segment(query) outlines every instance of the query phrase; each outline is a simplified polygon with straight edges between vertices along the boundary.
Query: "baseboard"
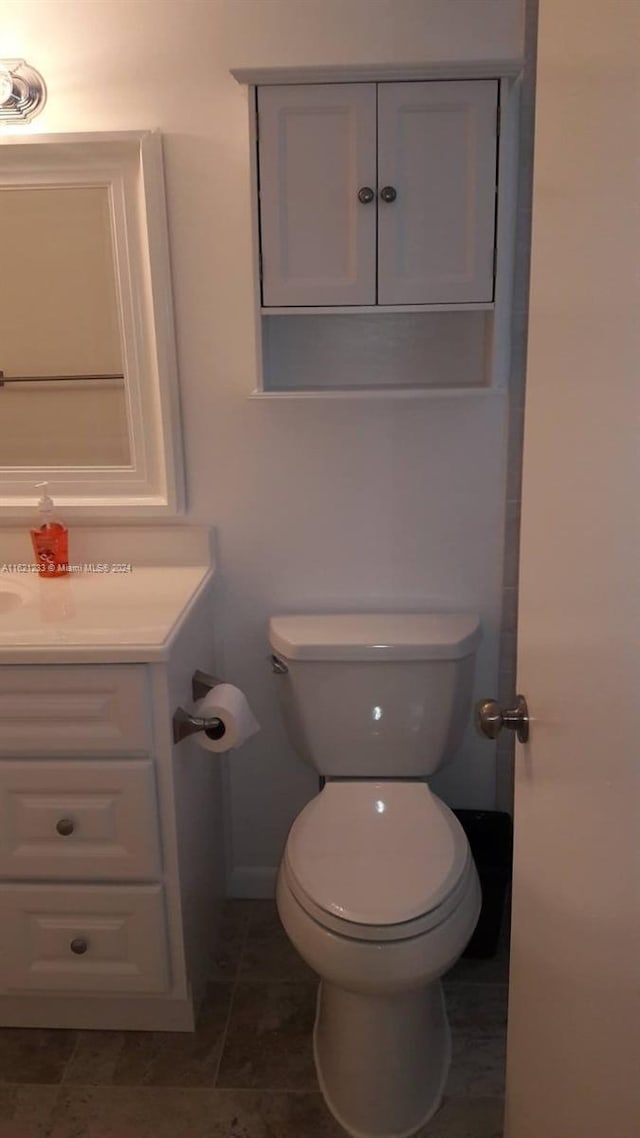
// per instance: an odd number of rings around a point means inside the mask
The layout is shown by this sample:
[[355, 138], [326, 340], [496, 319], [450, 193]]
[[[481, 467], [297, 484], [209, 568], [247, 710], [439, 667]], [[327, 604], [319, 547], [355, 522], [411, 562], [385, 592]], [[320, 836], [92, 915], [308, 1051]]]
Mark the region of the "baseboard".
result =
[[237, 866], [231, 872], [228, 881], [227, 894], [233, 898], [247, 898], [266, 899], [275, 897], [276, 881], [279, 867], [263, 866]]
[[195, 1024], [194, 1010], [190, 999], [175, 1000], [121, 996], [50, 995], [40, 993], [0, 997], [0, 1023], [1, 1027], [88, 1029], [174, 1032], [193, 1032]]

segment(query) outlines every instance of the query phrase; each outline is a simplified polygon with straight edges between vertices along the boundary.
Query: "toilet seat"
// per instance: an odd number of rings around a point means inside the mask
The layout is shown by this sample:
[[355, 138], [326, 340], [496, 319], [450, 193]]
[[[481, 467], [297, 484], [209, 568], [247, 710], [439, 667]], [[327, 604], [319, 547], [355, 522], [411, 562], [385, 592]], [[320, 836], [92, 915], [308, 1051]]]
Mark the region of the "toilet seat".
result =
[[291, 828], [283, 860], [282, 871], [293, 896], [314, 920], [340, 935], [359, 940], [400, 940], [419, 935], [438, 925], [458, 906], [475, 871], [466, 837], [454, 814], [420, 781], [331, 781], [303, 810]]

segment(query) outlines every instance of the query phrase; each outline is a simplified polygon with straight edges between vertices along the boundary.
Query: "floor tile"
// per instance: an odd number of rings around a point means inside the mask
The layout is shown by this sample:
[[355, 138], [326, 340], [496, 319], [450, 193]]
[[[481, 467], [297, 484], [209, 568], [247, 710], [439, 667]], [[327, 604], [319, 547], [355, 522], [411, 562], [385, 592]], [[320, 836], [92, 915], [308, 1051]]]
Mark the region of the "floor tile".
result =
[[447, 983], [459, 982], [483, 984], [487, 983], [508, 983], [509, 975], [509, 957], [508, 952], [500, 951], [493, 957], [488, 959], [481, 959], [461, 958], [457, 963], [442, 979]]
[[415, 1138], [502, 1138], [503, 1130], [503, 1102], [501, 1098], [469, 1098], [467, 1099], [446, 1099], [434, 1118], [417, 1134]]
[[209, 985], [195, 1033], [86, 1031], [78, 1033], [78, 1043], [64, 1076], [64, 1083], [87, 1086], [108, 1084], [132, 1086], [171, 1086], [178, 1087], [213, 1086], [220, 1059], [230, 1004], [232, 985], [218, 982]]
[[215, 1091], [176, 1089], [84, 1088], [80, 1089], [64, 1088], [57, 1103], [56, 1120], [50, 1138], [344, 1138], [344, 1132], [330, 1116], [319, 1094], [236, 1090]]
[[239, 967], [239, 977], [244, 980], [315, 980], [315, 974], [301, 958], [290, 942], [280, 922], [275, 903], [271, 901], [254, 902], [254, 908], [249, 918], [248, 931]]
[[[273, 901], [240, 901], [227, 902], [219, 945], [212, 967], [214, 977], [195, 1033], [141, 1033], [0, 1029], [0, 1138], [344, 1138], [344, 1132], [332, 1118], [318, 1092], [312, 1056], [312, 1036], [317, 986], [313, 973], [297, 955], [281, 927]], [[453, 1059], [444, 1106], [416, 1138], [501, 1138], [502, 1128], [508, 964], [508, 941], [503, 932], [496, 957], [484, 961], [464, 959], [445, 977], [445, 992], [453, 1034]]]
[[509, 975], [509, 916], [505, 915], [495, 955], [485, 959], [466, 957], [462, 956], [454, 966], [443, 978], [447, 982], [459, 981], [477, 983], [508, 983]]
[[212, 957], [210, 975], [210, 980], [232, 980], [236, 977], [247, 934], [250, 916], [254, 902], [241, 900], [227, 900], [225, 904], [217, 944]]
[[8, 1028], [0, 1029], [0, 1083], [52, 1084], [60, 1082], [66, 1065], [75, 1045], [76, 1032], [68, 1030]]
[[237, 982], [217, 1084], [221, 1087], [264, 1088], [283, 1090], [313, 1090], [317, 1088], [312, 1052], [312, 1030], [314, 1021], [317, 986], [312, 983], [290, 982]]
[[0, 1085], [0, 1138], [46, 1138], [52, 1123], [54, 1103], [58, 1092], [57, 1086], [39, 1086], [22, 1084], [18, 1086]]
[[454, 982], [444, 984], [444, 993], [450, 1024], [454, 1032], [483, 1036], [499, 1034], [506, 1031], [508, 990], [507, 985]]
[[452, 1062], [446, 1089], [446, 1097], [502, 1097], [504, 1093], [504, 1080], [506, 1049], [506, 1042], [503, 1034], [481, 1038], [477, 1036], [453, 1033]]

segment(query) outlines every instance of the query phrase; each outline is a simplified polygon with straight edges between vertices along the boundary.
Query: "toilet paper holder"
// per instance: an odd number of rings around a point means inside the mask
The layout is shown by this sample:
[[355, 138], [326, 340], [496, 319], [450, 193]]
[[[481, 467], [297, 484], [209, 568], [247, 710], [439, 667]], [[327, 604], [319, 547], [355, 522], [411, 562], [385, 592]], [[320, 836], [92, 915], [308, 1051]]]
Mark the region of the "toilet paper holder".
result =
[[[197, 717], [186, 711], [183, 707], [179, 706], [173, 716], [173, 741], [175, 745], [191, 735], [203, 731], [211, 738], [217, 740], [223, 737], [226, 731], [224, 723], [217, 717]], [[213, 676], [201, 670], [196, 670], [192, 677], [192, 696], [194, 703], [202, 699], [213, 688], [222, 682], [219, 678]]]

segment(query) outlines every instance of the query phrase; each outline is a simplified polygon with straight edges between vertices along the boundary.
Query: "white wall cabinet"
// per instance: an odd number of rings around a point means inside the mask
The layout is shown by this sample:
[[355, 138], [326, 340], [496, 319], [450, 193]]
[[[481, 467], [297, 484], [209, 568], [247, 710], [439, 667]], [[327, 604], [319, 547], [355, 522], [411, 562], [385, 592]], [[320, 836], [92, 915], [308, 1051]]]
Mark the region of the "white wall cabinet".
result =
[[521, 61], [489, 61], [400, 68], [368, 65], [235, 69], [236, 81], [249, 86], [257, 351], [256, 397], [299, 398], [490, 394], [508, 384], [517, 182], [517, 144]]
[[263, 307], [487, 304], [493, 301], [498, 89], [497, 80], [443, 81], [275, 85], [258, 87], [259, 189]]

